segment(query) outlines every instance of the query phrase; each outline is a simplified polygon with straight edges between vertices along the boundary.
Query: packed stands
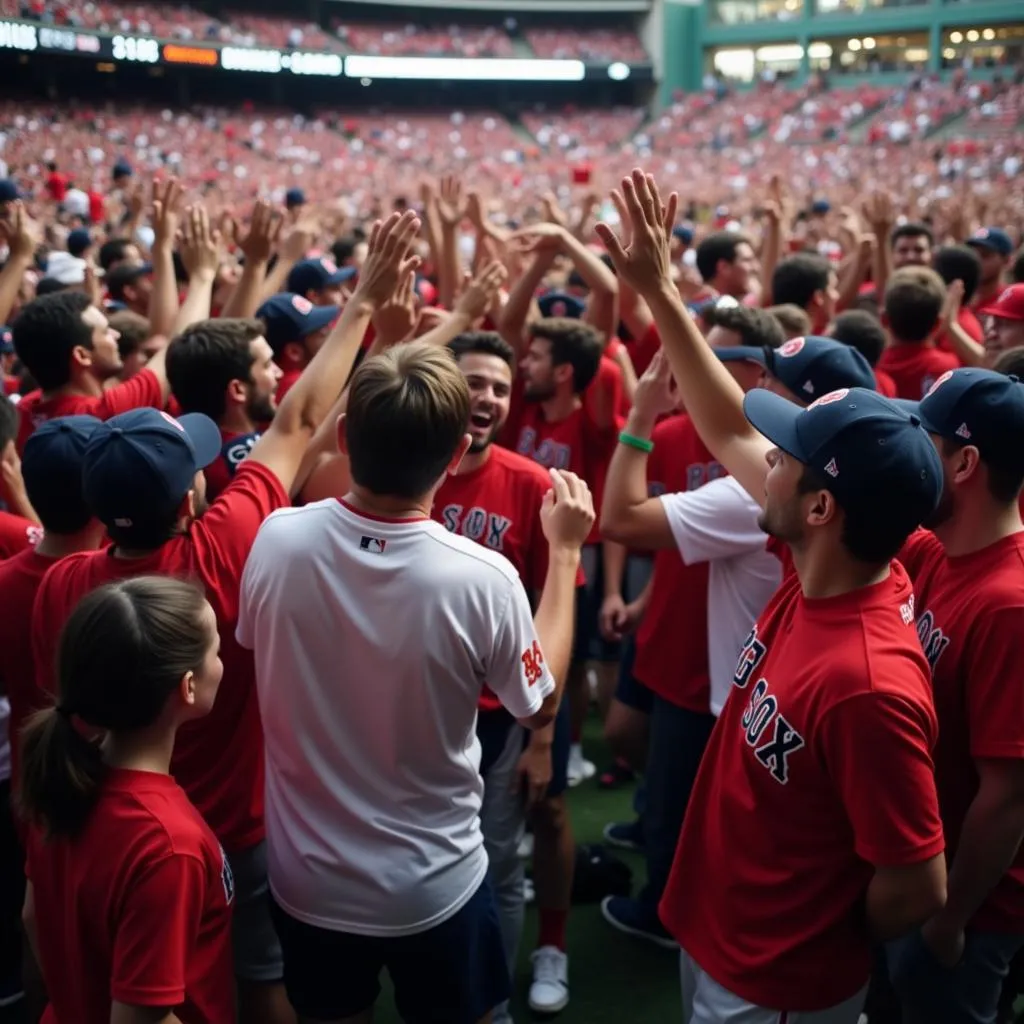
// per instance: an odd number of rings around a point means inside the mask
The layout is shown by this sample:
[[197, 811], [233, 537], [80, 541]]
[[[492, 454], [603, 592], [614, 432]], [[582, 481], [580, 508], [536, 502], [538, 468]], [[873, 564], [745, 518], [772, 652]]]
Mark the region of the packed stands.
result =
[[467, 26], [453, 25], [443, 28], [438, 28], [412, 24], [351, 24], [336, 19], [336, 35], [355, 53], [383, 56], [414, 56], [510, 57], [514, 55], [513, 42], [502, 28], [489, 26]]
[[573, 159], [587, 159], [609, 151], [634, 134], [645, 117], [644, 109], [624, 108], [615, 110], [565, 112], [559, 113], [532, 111], [523, 114], [521, 120], [546, 153], [562, 153]]
[[593, 61], [621, 61], [629, 63], [647, 62], [649, 58], [640, 41], [635, 35], [621, 30], [575, 28], [525, 28], [523, 34], [536, 56], [545, 59], [577, 59]]
[[1016, 84], [1009, 87], [1003, 92], [989, 98], [968, 111], [966, 123], [960, 127], [960, 133], [975, 138], [985, 138], [1009, 140], [1020, 133], [1022, 120], [1024, 122], [1024, 84]]
[[769, 136], [776, 142], [811, 143], [841, 139], [846, 129], [872, 113], [889, 100], [897, 90], [891, 88], [867, 85], [852, 89], [836, 89], [809, 96], [797, 109], [783, 113], [773, 119], [768, 129]]
[[964, 113], [973, 106], [983, 103], [996, 92], [996, 87], [992, 82], [974, 81], [970, 82], [958, 81], [946, 82], [933, 78], [924, 77], [914, 79], [909, 86], [898, 90], [871, 121], [868, 133], [869, 141], [876, 142], [886, 140], [897, 143], [926, 137], [951, 119]]

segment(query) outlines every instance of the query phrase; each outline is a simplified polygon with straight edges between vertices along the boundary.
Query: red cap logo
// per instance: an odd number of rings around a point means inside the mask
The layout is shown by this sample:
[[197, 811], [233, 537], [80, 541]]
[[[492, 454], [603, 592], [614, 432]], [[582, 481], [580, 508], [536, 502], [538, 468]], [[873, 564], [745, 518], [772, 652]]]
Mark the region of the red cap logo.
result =
[[954, 371], [948, 370], [942, 374], [939, 378], [937, 378], [927, 392], [925, 397], [929, 396], [935, 392], [938, 388], [952, 377]]
[[160, 414], [163, 418], [165, 420], [179, 431], [183, 433], [185, 432], [184, 428], [177, 419], [173, 417], [161, 409]]
[[309, 300], [302, 296], [298, 295], [293, 295], [292, 300], [292, 305], [298, 312], [304, 316], [308, 316], [313, 309], [313, 305]]
[[776, 350], [777, 355], [784, 357], [792, 357], [799, 353], [805, 347], [805, 339], [801, 337], [790, 340], [786, 342]]
[[823, 396], [808, 406], [808, 410], [825, 405], [840, 401], [846, 397], [849, 393], [849, 389], [844, 388], [829, 393]]

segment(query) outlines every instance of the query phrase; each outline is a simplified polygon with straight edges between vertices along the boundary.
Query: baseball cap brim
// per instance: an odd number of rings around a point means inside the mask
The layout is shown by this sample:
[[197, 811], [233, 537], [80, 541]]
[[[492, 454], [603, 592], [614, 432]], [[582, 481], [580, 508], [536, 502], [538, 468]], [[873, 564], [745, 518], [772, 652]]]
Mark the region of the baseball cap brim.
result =
[[743, 410], [747, 419], [755, 429], [779, 448], [800, 462], [807, 462], [808, 456], [800, 442], [797, 426], [798, 419], [804, 410], [795, 403], [763, 388], [757, 388], [744, 395]]
[[302, 321], [301, 330], [298, 337], [303, 338], [333, 322], [340, 315], [340, 306], [315, 306]]
[[333, 286], [342, 284], [355, 277], [357, 273], [357, 268], [347, 266], [339, 268], [327, 278], [327, 286]]
[[197, 469], [206, 469], [220, 454], [223, 443], [219, 429], [213, 420], [201, 413], [182, 414], [177, 419], [191, 442], [196, 453]]
[[1000, 307], [999, 302], [993, 304], [979, 309], [976, 312], [980, 315], [992, 316], [997, 318], [1019, 322], [1024, 320], [1024, 309], [1018, 310], [1012, 310]]
[[721, 362], [742, 361], [749, 361], [757, 363], [763, 367], [767, 365], [764, 351], [761, 347], [753, 346], [734, 346], [714, 349], [715, 354]]

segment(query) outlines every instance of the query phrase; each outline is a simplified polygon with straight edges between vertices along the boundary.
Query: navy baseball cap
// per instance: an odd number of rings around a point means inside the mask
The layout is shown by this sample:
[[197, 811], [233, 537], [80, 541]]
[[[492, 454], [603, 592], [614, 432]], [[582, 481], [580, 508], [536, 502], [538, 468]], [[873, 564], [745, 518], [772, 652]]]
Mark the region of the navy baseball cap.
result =
[[114, 165], [112, 171], [113, 178], [128, 176], [133, 176], [133, 170], [130, 163], [123, 157], [117, 160]]
[[222, 442], [219, 427], [208, 417], [200, 413], [186, 414], [177, 419], [155, 408], [140, 408], [113, 417], [94, 430], [86, 447], [82, 476], [84, 496], [97, 518], [107, 526], [121, 529], [155, 527], [163, 524], [172, 516], [193, 484], [196, 473], [214, 461], [221, 452]]
[[76, 228], [69, 233], [67, 240], [67, 249], [70, 254], [75, 257], [80, 257], [93, 243], [92, 237], [87, 229], [81, 228]]
[[286, 286], [288, 292], [304, 295], [310, 290], [321, 291], [329, 287], [340, 285], [356, 276], [358, 270], [353, 267], [338, 268], [334, 261], [327, 257], [302, 260], [294, 266], [287, 277]]
[[9, 178], [0, 179], [0, 202], [15, 201], [20, 197], [20, 192], [14, 180]]
[[13, 333], [11, 329], [8, 325], [0, 325], [0, 355], [7, 355], [14, 354]]
[[851, 347], [828, 338], [809, 336], [789, 340], [776, 349], [766, 348], [764, 352], [764, 364], [769, 373], [778, 380], [802, 402], [811, 402], [827, 394], [843, 388], [861, 388], [875, 390], [876, 382], [872, 368], [863, 355]]
[[976, 231], [966, 241], [966, 245], [978, 248], [987, 249], [998, 253], [1003, 256], [1010, 256], [1014, 250], [1013, 244], [1008, 234], [1004, 231], [995, 227], [986, 227]]
[[267, 340], [275, 354], [279, 354], [286, 344], [300, 341], [310, 334], [330, 324], [340, 313], [340, 306], [316, 306], [303, 296], [285, 292], [271, 297], [258, 308], [256, 316], [265, 323]]
[[842, 508], [861, 510], [884, 501], [880, 507], [906, 518], [909, 529], [925, 520], [937, 506], [943, 489], [943, 468], [937, 452], [919, 417], [872, 390], [861, 388], [844, 388], [822, 396], [806, 408], [764, 389], [755, 389], [744, 396], [744, 411], [749, 422], [776, 446], [823, 477]]
[[586, 308], [585, 302], [569, 293], [554, 291], [542, 296], [538, 301], [538, 307], [543, 317], [558, 317], [576, 319], [582, 318]]
[[306, 199], [303, 189], [294, 187], [287, 190], [285, 196], [285, 203], [287, 207], [299, 206], [306, 203]]
[[685, 244], [691, 244], [694, 238], [694, 228], [689, 225], [677, 225], [672, 232], [673, 236]]
[[102, 425], [100, 419], [90, 416], [69, 416], [48, 420], [35, 429], [26, 442], [22, 458], [22, 473], [29, 499], [45, 528], [55, 533], [73, 533], [83, 528], [94, 517], [83, 496], [82, 471], [86, 448], [96, 429]]
[[960, 443], [976, 447], [984, 462], [1007, 470], [1024, 472], [1024, 388], [1019, 378], [980, 368], [963, 368], [946, 372], [937, 379], [923, 399], [916, 403], [902, 403], [903, 407], [917, 414], [927, 431]]

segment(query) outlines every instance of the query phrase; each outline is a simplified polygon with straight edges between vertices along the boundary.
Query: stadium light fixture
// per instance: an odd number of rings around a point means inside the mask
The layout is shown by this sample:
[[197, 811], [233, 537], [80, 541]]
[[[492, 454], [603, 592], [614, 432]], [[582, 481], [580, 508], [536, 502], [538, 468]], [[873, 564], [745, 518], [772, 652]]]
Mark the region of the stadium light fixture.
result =
[[610, 79], [614, 81], [623, 81], [629, 78], [631, 71], [630, 67], [626, 64], [622, 62], [614, 62], [608, 66], [607, 73]]

